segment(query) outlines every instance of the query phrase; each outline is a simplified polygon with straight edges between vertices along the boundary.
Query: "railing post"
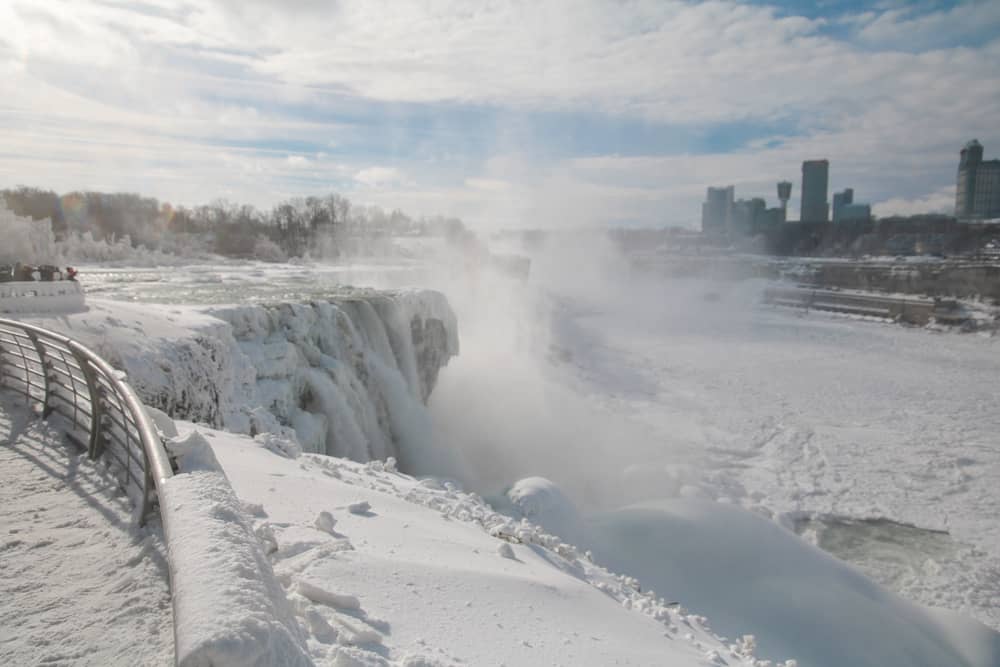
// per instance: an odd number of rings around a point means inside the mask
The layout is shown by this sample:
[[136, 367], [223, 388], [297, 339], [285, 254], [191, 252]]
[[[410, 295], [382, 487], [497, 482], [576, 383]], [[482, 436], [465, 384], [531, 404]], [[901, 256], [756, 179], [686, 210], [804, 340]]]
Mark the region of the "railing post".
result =
[[0, 342], [0, 387], [5, 386], [5, 380], [4, 380], [6, 373], [6, 365], [3, 363], [4, 355], [7, 352], [2, 342]]
[[152, 505], [150, 496], [150, 492], [156, 488], [150, 464], [147, 459], [144, 466], [145, 472], [142, 494], [142, 504], [139, 516], [139, 526], [145, 526], [147, 517]]
[[[51, 391], [49, 374], [50, 366], [48, 359], [45, 353], [44, 348], [35, 332], [27, 329], [26, 334], [31, 341], [38, 356], [43, 379], [43, 385], [44, 393], [43, 397], [42, 414], [43, 418], [47, 418], [52, 410], [49, 400]], [[25, 357], [26, 370], [28, 365], [28, 361]]]
[[78, 352], [74, 345], [68, 346], [79, 365], [87, 383], [91, 406], [91, 419], [88, 446], [88, 454], [92, 460], [98, 458], [103, 450], [103, 443], [101, 436], [103, 405], [101, 388], [97, 380], [97, 374], [86, 357]]

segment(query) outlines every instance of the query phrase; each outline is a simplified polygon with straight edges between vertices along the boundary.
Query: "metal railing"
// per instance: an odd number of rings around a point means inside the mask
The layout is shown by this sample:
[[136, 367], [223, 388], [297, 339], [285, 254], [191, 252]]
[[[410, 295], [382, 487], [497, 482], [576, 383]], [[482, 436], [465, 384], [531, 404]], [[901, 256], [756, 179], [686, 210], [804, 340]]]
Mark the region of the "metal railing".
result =
[[104, 457], [120, 487], [132, 500], [139, 523], [143, 525], [152, 510], [158, 491], [173, 474], [168, 455], [150, 419], [134, 391], [123, 379], [124, 375], [86, 347], [70, 338], [42, 328], [12, 320], [0, 318], [0, 386], [23, 396], [28, 404], [39, 407], [44, 418], [56, 415], [62, 418], [69, 438], [88, 451], [90, 458]]

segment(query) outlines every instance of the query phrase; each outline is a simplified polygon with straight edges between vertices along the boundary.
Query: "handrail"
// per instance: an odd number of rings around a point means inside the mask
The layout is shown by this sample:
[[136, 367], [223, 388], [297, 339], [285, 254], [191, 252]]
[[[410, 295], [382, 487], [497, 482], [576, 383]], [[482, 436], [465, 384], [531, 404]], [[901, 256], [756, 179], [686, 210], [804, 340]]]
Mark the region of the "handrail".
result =
[[136, 504], [139, 525], [144, 525], [153, 508], [153, 501], [173, 473], [168, 455], [152, 423], [135, 392], [105, 360], [85, 346], [68, 337], [46, 329], [13, 320], [0, 318], [0, 386], [22, 394], [29, 403], [39, 403], [44, 417], [57, 413], [69, 422], [67, 433], [73, 441], [87, 448], [91, 458], [103, 457], [117, 465], [118, 484]]

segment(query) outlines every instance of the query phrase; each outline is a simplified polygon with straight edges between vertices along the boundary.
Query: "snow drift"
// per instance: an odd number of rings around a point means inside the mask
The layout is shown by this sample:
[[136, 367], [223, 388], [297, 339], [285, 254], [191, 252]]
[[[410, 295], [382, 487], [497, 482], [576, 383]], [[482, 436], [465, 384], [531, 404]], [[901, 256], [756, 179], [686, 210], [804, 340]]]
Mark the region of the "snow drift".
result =
[[174, 599], [177, 664], [183, 667], [295, 665], [304, 667], [312, 664], [305, 647], [305, 639], [270, 565], [243, 512], [242, 507], [205, 438], [199, 433], [193, 432], [171, 443], [178, 457], [180, 470], [161, 490], [161, 512], [171, 514], [170, 554], [172, 595]]
[[643, 585], [664, 592], [694, 612], [708, 617], [716, 630], [731, 637], [746, 632], [754, 634], [758, 658], [777, 659], [791, 655], [802, 665], [829, 665], [933, 667], [939, 665], [988, 667], [1000, 661], [1000, 634], [959, 614], [926, 608], [906, 601], [770, 520], [739, 507], [707, 500], [678, 498], [646, 502], [590, 516], [580, 516], [554, 483], [538, 477], [518, 481], [507, 493], [508, 500], [525, 517], [581, 548], [591, 549], [596, 563], [633, 576]]

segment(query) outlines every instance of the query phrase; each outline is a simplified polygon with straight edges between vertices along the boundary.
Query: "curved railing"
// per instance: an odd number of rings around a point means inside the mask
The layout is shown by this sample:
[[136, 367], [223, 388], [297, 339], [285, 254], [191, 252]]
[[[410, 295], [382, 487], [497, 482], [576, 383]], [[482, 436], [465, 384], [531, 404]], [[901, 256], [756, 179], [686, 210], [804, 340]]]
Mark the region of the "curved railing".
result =
[[154, 426], [134, 391], [123, 379], [123, 375], [85, 346], [67, 337], [45, 329], [13, 320], [0, 318], [0, 386], [22, 395], [28, 403], [40, 407], [44, 417], [59, 415], [65, 423], [67, 434], [74, 442], [87, 449], [91, 458], [105, 457], [120, 486], [133, 502], [140, 525], [144, 524], [152, 509], [158, 491], [173, 474], [168, 456]]

